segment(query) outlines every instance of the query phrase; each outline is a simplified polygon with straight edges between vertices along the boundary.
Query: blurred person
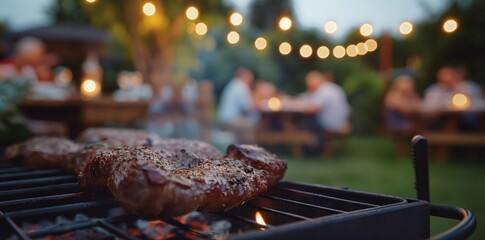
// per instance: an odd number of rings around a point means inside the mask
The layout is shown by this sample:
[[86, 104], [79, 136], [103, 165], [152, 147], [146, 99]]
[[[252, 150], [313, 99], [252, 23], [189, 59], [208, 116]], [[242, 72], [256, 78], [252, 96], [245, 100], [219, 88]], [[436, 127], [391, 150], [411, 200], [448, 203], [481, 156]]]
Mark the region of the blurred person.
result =
[[477, 84], [477, 83], [467, 79], [467, 72], [465, 68], [461, 67], [457, 67], [455, 68], [457, 81], [456, 87], [456, 91], [462, 93], [463, 93], [469, 97], [472, 101], [474, 100], [478, 100], [482, 98], [483, 98], [483, 92], [479, 84]]
[[401, 75], [392, 81], [389, 89], [385, 95], [384, 103], [386, 123], [389, 129], [394, 132], [412, 132], [414, 127], [412, 123], [411, 114], [420, 107], [420, 98], [416, 92], [414, 80], [409, 75]]
[[46, 81], [53, 80], [51, 69], [46, 62], [45, 47], [41, 40], [33, 37], [23, 37], [16, 43], [14, 56], [10, 59], [6, 59], [0, 62], [0, 79], [3, 79], [17, 77], [21, 77], [30, 79], [34, 81]]
[[348, 103], [346, 94], [340, 86], [326, 78], [326, 76], [317, 71], [313, 71], [308, 73], [305, 80], [308, 92], [310, 93], [308, 100], [314, 109], [318, 114], [317, 119], [318, 127], [328, 132], [343, 132], [349, 125], [348, 119], [350, 111], [350, 108]]
[[276, 94], [276, 89], [275, 85], [271, 83], [260, 79], [256, 81], [256, 82], [252, 96], [253, 105], [257, 108], [260, 109], [266, 109], [268, 108], [267, 103], [270, 98], [275, 96]]
[[439, 69], [436, 75], [437, 82], [428, 87], [425, 92], [424, 102], [424, 106], [429, 109], [443, 108], [447, 106], [447, 105], [451, 100], [455, 92], [455, 88], [457, 83], [457, 78], [456, 71], [452, 67], [446, 66]]
[[254, 116], [252, 116], [253, 108], [251, 93], [251, 89], [254, 79], [254, 75], [251, 70], [241, 67], [236, 72], [235, 76], [227, 85], [224, 89], [221, 97], [217, 119], [224, 129], [234, 131], [237, 135], [239, 142], [251, 142], [253, 139], [252, 134], [255, 122]]

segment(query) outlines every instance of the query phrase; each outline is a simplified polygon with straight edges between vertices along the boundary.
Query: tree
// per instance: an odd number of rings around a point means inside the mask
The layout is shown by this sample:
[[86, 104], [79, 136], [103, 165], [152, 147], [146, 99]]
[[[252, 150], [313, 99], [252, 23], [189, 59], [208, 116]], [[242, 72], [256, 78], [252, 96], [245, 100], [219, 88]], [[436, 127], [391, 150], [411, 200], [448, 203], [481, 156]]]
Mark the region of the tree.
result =
[[[194, 61], [197, 54], [193, 45], [187, 43], [187, 29], [195, 24], [187, 19], [185, 12], [188, 6], [196, 6], [200, 12], [196, 22], [203, 22], [208, 25], [217, 25], [219, 19], [223, 17], [229, 11], [229, 7], [220, 0], [195, 1], [185, 0], [180, 0], [175, 3], [169, 0], [150, 1], [132, 0], [106, 0], [90, 3], [83, 1], [58, 0], [50, 12], [56, 20], [61, 21], [87, 22], [93, 26], [108, 30], [114, 38], [113, 45], [117, 47], [119, 55], [132, 60], [135, 69], [143, 73], [148, 82], [156, 87], [166, 83], [174, 81], [176, 68], [175, 63], [180, 56], [180, 52], [193, 57], [187, 61]], [[155, 10], [153, 14], [145, 14], [142, 10], [147, 3], [153, 4]], [[180, 70], [187, 72], [186, 68]]]

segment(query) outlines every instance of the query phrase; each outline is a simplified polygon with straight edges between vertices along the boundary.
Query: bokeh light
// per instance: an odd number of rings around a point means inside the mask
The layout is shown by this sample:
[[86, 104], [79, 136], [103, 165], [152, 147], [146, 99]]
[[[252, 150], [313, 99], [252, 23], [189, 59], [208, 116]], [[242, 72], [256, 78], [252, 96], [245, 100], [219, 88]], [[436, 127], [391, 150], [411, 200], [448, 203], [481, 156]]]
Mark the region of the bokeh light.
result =
[[283, 55], [288, 55], [290, 52], [291, 54], [292, 48], [291, 44], [287, 42], [284, 42], [279, 45], [279, 52]]
[[260, 50], [264, 50], [267, 46], [267, 40], [265, 39], [266, 38], [260, 37], [256, 39], [254, 43], [256, 48], [256, 49]]
[[458, 27], [458, 22], [454, 19], [447, 19], [443, 24], [443, 30], [447, 33], [452, 33], [456, 31]]
[[338, 58], [342, 58], [344, 57], [346, 53], [346, 49], [343, 46], [339, 45], [335, 47], [334, 46], [333, 53], [334, 57]]
[[149, 2], [148, 2], [143, 5], [143, 13], [147, 16], [151, 16], [155, 14], [156, 10], [156, 8], [154, 4]]
[[194, 20], [198, 18], [199, 14], [199, 12], [197, 8], [193, 6], [191, 6], [187, 8], [186, 13], [186, 17], [190, 20]]
[[371, 24], [365, 23], [367, 24], [363, 24], [360, 28], [360, 34], [365, 37], [367, 37], [371, 35], [372, 35], [373, 31], [373, 26]]
[[365, 43], [360, 42], [359, 44], [358, 42], [357, 46], [356, 44], [357, 50], [358, 55], [362, 55], [361, 56], [366, 54], [368, 51], [366, 47]]
[[279, 22], [279, 26], [281, 30], [285, 31], [289, 30], [292, 26], [292, 20], [288, 17], [282, 17]]
[[399, 27], [399, 32], [403, 35], [408, 35], [412, 32], [414, 27], [413, 27], [412, 23], [411, 23], [407, 21], [403, 22], [402, 22]]
[[93, 3], [97, 1], [95, 0], [84, 0], [89, 3]]
[[328, 47], [324, 46], [320, 46], [317, 50], [317, 56], [322, 59], [323, 59], [327, 58], [330, 54], [330, 49]]
[[274, 97], [273, 97], [268, 100], [268, 108], [273, 111], [277, 111], [281, 110], [282, 106], [281, 102], [278, 98]]
[[195, 31], [198, 35], [202, 36], [206, 34], [208, 30], [208, 28], [206, 24], [202, 22], [198, 22], [200, 23], [197, 23], [195, 27]]
[[240, 38], [240, 37], [239, 33], [235, 31], [232, 31], [228, 33], [227, 37], [227, 41], [231, 44], [235, 44], [239, 42]]
[[238, 26], [242, 24], [243, 20], [243, 16], [239, 13], [237, 12], [235, 12], [231, 14], [230, 19], [230, 23], [234, 26]]
[[356, 45], [352, 44], [348, 46], [347, 46], [346, 50], [346, 54], [350, 57], [354, 57], [358, 55], [357, 49]]
[[452, 102], [453, 106], [457, 108], [464, 109], [468, 108], [470, 106], [470, 102], [468, 97], [464, 94], [460, 93], [456, 94], [452, 97]]
[[311, 56], [313, 52], [313, 50], [311, 46], [307, 44], [306, 44], [302, 46], [301, 47], [299, 52], [300, 54], [303, 58], [307, 58]]
[[324, 31], [329, 34], [332, 34], [336, 32], [338, 28], [337, 25], [338, 24], [334, 21], [328, 21], [324, 26]]
[[376, 40], [372, 39], [369, 39], [365, 41], [365, 44], [364, 42], [366, 48], [368, 52], [372, 52], [376, 50], [378, 46], [378, 44]]

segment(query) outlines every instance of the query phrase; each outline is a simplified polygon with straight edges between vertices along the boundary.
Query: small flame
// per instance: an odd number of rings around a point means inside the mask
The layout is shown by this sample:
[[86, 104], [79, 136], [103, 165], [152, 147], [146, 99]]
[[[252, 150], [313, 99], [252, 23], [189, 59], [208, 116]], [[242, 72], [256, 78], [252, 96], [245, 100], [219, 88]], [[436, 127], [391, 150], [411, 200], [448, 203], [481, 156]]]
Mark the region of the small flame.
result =
[[280, 99], [276, 98], [277, 97], [273, 97], [268, 100], [268, 108], [273, 111], [277, 111], [281, 110], [282, 106]]
[[464, 94], [458, 93], [453, 96], [452, 101], [453, 106], [461, 109], [465, 109], [469, 107], [470, 106], [470, 102], [468, 97]]
[[263, 217], [259, 211], [258, 210], [255, 214], [255, 219], [258, 224], [265, 226], [267, 225]]

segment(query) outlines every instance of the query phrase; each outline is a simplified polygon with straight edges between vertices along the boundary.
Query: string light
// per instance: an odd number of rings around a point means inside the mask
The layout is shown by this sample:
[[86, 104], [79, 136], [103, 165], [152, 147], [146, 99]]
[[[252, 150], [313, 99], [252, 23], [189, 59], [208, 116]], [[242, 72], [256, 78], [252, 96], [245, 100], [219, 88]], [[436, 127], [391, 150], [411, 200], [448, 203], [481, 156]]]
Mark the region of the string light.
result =
[[413, 31], [413, 27], [412, 23], [411, 23], [407, 21], [403, 22], [402, 22], [399, 27], [399, 32], [403, 35], [408, 35]]
[[356, 45], [357, 49], [357, 50], [358, 55], [362, 55], [361, 56], [365, 55], [368, 51], [366, 47], [365, 43], [361, 43], [363, 42], [359, 43]]
[[234, 44], [238, 43], [240, 38], [239, 33], [235, 31], [230, 31], [232, 32], [229, 32], [227, 36], [227, 40], [230, 44]]
[[260, 50], [264, 50], [267, 46], [267, 40], [265, 38], [261, 37], [260, 37], [255, 40], [254, 44], [256, 48], [256, 49]]
[[292, 26], [292, 20], [288, 17], [282, 17], [279, 22], [279, 26], [281, 30], [285, 31], [289, 30]]
[[327, 58], [330, 54], [330, 51], [328, 47], [324, 46], [320, 46], [317, 50], [317, 56], [322, 59], [323, 59]]
[[458, 27], [458, 22], [454, 19], [447, 19], [443, 24], [443, 30], [447, 33], [452, 33], [456, 31]]
[[193, 6], [191, 6], [187, 8], [186, 13], [186, 17], [190, 20], [194, 20], [198, 18], [199, 14], [199, 12], [197, 8]]
[[288, 42], [284, 42], [279, 45], [279, 52], [283, 55], [287, 55], [292, 52], [292, 47]]
[[348, 46], [347, 46], [346, 50], [346, 54], [350, 57], [356, 57], [358, 54], [356, 45], [352, 44]]
[[195, 27], [195, 31], [198, 35], [202, 36], [206, 34], [208, 30], [208, 28], [206, 24], [202, 22], [198, 22], [200, 23], [197, 23]]
[[156, 10], [156, 8], [154, 4], [149, 2], [148, 2], [144, 4], [142, 9], [144, 14], [147, 16], [151, 16], [155, 14]]
[[364, 44], [365, 44], [365, 48], [366, 48], [368, 52], [372, 52], [376, 50], [378, 46], [378, 44], [376, 40], [372, 39], [367, 39], [369, 40], [366, 40]]
[[342, 58], [344, 57], [346, 53], [346, 49], [343, 46], [339, 45], [335, 47], [334, 46], [333, 53], [334, 57], [338, 58]]
[[237, 12], [235, 12], [231, 14], [230, 19], [230, 23], [234, 26], [238, 26], [242, 24], [243, 20], [243, 16], [239, 13]]
[[338, 24], [334, 21], [329, 21], [325, 24], [324, 29], [324, 31], [329, 34], [332, 34], [336, 32], [338, 28], [337, 25]]
[[311, 56], [313, 52], [313, 50], [311, 46], [307, 44], [306, 44], [302, 46], [301, 47], [299, 52], [300, 54], [303, 58], [307, 58]]
[[370, 36], [373, 32], [373, 28], [371, 24], [365, 23], [367, 24], [363, 24], [360, 28], [360, 34], [365, 37], [366, 37]]

